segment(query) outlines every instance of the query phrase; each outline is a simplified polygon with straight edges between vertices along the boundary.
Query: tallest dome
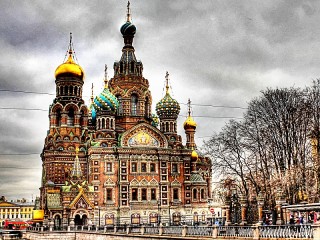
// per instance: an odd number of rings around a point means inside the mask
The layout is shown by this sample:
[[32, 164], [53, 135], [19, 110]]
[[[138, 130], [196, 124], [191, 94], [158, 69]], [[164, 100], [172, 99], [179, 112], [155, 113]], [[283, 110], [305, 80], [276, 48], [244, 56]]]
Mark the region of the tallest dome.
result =
[[126, 23], [123, 24], [120, 29], [121, 34], [123, 35], [125, 46], [132, 46], [133, 39], [136, 32], [136, 27], [131, 22], [130, 4], [129, 0], [128, 2], [127, 7], [127, 16]]

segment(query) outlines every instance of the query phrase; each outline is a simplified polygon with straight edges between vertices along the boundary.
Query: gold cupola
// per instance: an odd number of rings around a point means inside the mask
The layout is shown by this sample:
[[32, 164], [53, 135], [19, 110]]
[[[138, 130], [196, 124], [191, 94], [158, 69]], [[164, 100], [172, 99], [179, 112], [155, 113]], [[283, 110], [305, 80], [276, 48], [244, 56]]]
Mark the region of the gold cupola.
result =
[[196, 123], [191, 116], [191, 102], [189, 98], [188, 103], [188, 116], [183, 125], [183, 126], [185, 130], [188, 129], [196, 129], [197, 125]]
[[198, 154], [194, 149], [191, 154], [191, 159], [193, 160], [197, 160], [198, 158]]
[[55, 72], [55, 76], [56, 80], [60, 75], [61, 77], [66, 76], [72, 77], [72, 76], [83, 79], [84, 77], [84, 72], [82, 68], [76, 62], [75, 64], [74, 55], [72, 40], [72, 33], [70, 33], [70, 42], [68, 52], [68, 56], [69, 54], [67, 61], [66, 61], [62, 64], [58, 66]]

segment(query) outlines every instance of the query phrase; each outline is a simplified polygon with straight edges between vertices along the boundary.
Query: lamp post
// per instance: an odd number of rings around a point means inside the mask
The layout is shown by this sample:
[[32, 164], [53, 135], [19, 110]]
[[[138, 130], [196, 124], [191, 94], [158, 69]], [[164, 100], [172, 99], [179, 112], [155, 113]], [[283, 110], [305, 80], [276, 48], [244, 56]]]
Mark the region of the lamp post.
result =
[[158, 209], [158, 225], [160, 225], [160, 220], [161, 222], [160, 215], [160, 209], [161, 201], [159, 200], [157, 201]]
[[171, 202], [169, 200], [169, 210], [168, 208], [169, 212], [169, 226], [171, 226], [171, 219], [170, 206]]
[[101, 207], [99, 205], [98, 209], [99, 223], [98, 222], [99, 229], [100, 231], [100, 213]]

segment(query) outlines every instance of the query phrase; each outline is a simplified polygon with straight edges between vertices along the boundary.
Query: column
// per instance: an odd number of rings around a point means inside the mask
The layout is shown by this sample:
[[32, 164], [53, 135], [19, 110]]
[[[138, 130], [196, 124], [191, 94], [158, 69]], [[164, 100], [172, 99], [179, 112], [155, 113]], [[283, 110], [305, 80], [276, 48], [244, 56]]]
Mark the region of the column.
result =
[[276, 195], [276, 206], [277, 218], [276, 223], [277, 225], [281, 225], [285, 223], [284, 222], [283, 220], [281, 207], [284, 202], [285, 204], [285, 202], [283, 198], [283, 193], [281, 188], [279, 187], [278, 187]]
[[263, 212], [264, 200], [264, 196], [262, 192], [261, 191], [258, 195], [257, 199], [258, 207], [258, 220], [259, 218], [258, 223], [260, 225], [262, 225], [263, 221]]
[[239, 199], [241, 206], [241, 221], [240, 225], [246, 225], [247, 223], [246, 216], [247, 218], [247, 200], [245, 195], [243, 194], [239, 194]]
[[229, 197], [226, 197], [225, 204], [226, 205], [222, 208], [225, 208], [226, 220], [225, 224], [226, 226], [231, 224], [230, 213], [230, 202], [231, 204], [230, 199]]

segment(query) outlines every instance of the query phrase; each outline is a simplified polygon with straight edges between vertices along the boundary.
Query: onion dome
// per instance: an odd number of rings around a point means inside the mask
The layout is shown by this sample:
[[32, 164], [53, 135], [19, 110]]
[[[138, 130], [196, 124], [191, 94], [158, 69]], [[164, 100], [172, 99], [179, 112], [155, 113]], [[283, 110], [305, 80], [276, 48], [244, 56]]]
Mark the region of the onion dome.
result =
[[123, 36], [124, 40], [126, 46], [132, 48], [132, 44], [134, 36], [134, 35], [136, 32], [136, 27], [131, 22], [130, 4], [129, 0], [128, 2], [127, 9], [127, 19], [126, 23], [125, 23], [121, 26], [120, 31]]
[[126, 23], [121, 26], [120, 31], [123, 36], [132, 35], [134, 35], [136, 33], [136, 29], [135, 25], [134, 25], [129, 21], [126, 22]]
[[84, 75], [84, 73], [83, 69], [79, 65], [75, 63], [74, 58], [74, 52], [72, 46], [72, 36], [70, 32], [70, 41], [68, 53], [69, 55], [67, 61], [62, 64], [58, 66], [55, 72], [55, 78], [59, 77], [68, 76], [72, 76], [83, 79]]
[[188, 116], [183, 125], [183, 126], [185, 130], [189, 129], [193, 129], [195, 130], [197, 125], [196, 123], [191, 116], [191, 102], [189, 98], [188, 103]]
[[191, 129], [189, 128], [193, 129], [196, 129], [197, 124], [196, 123], [191, 116], [188, 116], [188, 117], [184, 123], [183, 125], [184, 129]]
[[109, 111], [113, 113], [115, 113], [118, 108], [119, 104], [118, 99], [109, 91], [107, 79], [107, 66], [105, 66], [105, 86], [103, 90], [99, 95], [100, 96], [96, 96], [92, 104], [94, 109], [95, 109], [94, 113], [92, 111], [92, 114], [95, 114], [97, 111]]
[[193, 160], [197, 160], [198, 158], [198, 154], [194, 149], [191, 154], [191, 159]]
[[178, 102], [170, 96], [169, 92], [168, 77], [169, 75], [167, 71], [166, 76], [166, 93], [164, 97], [156, 104], [156, 109], [157, 115], [161, 118], [159, 119], [168, 118], [177, 118], [180, 111], [180, 106]]

